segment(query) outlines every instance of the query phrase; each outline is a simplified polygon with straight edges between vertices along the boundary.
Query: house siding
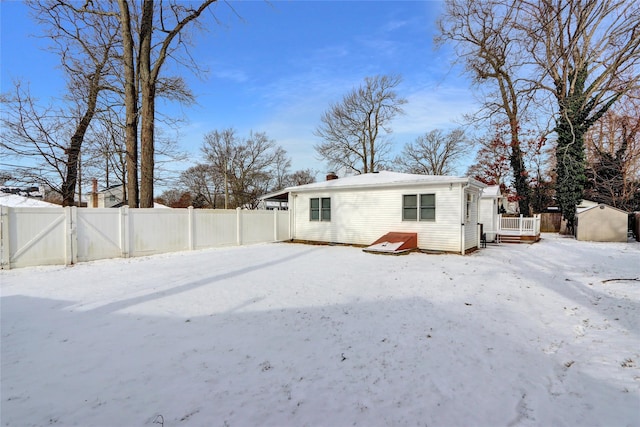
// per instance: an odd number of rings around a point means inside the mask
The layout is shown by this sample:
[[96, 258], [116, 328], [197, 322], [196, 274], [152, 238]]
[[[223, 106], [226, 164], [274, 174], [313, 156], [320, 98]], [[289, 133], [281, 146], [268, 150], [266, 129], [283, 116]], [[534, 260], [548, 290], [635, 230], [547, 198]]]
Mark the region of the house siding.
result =
[[[370, 189], [336, 189], [330, 191], [323, 190], [290, 194], [289, 206], [296, 206], [292, 211], [293, 239], [313, 241], [368, 245], [388, 232], [418, 232], [418, 245], [419, 249], [453, 252], [460, 252], [461, 241], [461, 184], [452, 185], [439, 183], [405, 187]], [[402, 196], [407, 194], [436, 194], [436, 221], [402, 221]], [[310, 221], [309, 200], [318, 197], [331, 197], [331, 222]], [[471, 220], [474, 226], [468, 227], [466, 237], [474, 239], [468, 248], [477, 246], [477, 208], [474, 208]]]
[[483, 228], [484, 232], [489, 233], [495, 233], [497, 230], [497, 198], [481, 198], [479, 205], [479, 215], [478, 222], [483, 224]]
[[464, 231], [465, 235], [465, 242], [464, 249], [467, 250], [478, 247], [478, 216], [479, 194], [479, 190], [469, 189], [465, 190], [463, 201], [464, 205], [463, 208], [466, 211], [467, 195], [472, 195], [472, 201], [469, 208], [469, 215], [467, 219], [466, 212], [465, 211], [464, 223], [465, 225]]

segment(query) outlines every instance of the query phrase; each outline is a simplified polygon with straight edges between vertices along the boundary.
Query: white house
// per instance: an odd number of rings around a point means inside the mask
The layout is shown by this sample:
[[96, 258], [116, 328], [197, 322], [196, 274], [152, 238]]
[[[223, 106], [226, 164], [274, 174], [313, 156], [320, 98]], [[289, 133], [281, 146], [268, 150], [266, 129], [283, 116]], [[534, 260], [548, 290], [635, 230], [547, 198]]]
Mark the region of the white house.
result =
[[126, 201], [124, 195], [125, 195], [124, 186], [120, 184], [110, 186], [103, 190], [97, 192], [97, 185], [94, 181], [94, 190], [91, 194], [89, 203], [87, 204], [89, 208], [104, 208], [119, 207]]
[[479, 239], [478, 228], [478, 208], [480, 194], [485, 185], [471, 178], [463, 177], [417, 175], [382, 171], [287, 188], [262, 197], [264, 201], [281, 198], [286, 194], [290, 216], [291, 236], [292, 240], [363, 245], [369, 245], [383, 235], [392, 232], [417, 233], [418, 249], [462, 253], [477, 248]]

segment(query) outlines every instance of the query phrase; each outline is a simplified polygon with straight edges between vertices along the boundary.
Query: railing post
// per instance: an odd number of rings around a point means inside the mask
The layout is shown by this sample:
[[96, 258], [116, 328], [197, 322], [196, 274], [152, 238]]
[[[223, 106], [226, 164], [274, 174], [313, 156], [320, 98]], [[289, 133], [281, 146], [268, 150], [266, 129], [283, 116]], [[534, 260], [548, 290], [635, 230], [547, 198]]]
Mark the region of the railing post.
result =
[[498, 235], [501, 232], [502, 228], [502, 214], [498, 214], [498, 218], [497, 231]]
[[522, 236], [523, 228], [523, 224], [524, 220], [523, 215], [522, 213], [519, 218], [519, 235]]

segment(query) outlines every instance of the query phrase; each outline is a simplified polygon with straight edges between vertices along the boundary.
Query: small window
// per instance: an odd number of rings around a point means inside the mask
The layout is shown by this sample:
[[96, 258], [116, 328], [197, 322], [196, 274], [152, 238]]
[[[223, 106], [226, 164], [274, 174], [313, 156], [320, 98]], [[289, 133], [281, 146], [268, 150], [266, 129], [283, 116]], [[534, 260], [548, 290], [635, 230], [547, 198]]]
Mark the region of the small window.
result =
[[436, 208], [435, 203], [435, 194], [421, 194], [420, 197], [420, 220], [425, 221], [435, 221], [435, 212]]
[[311, 199], [310, 200], [310, 220], [313, 221], [319, 221], [320, 217], [320, 208], [319, 210], [320, 204], [319, 205], [320, 201], [318, 198], [313, 198]]
[[330, 221], [331, 219], [331, 199], [329, 198], [322, 198], [321, 201], [321, 221]]
[[418, 195], [403, 195], [403, 220], [408, 221], [435, 221], [436, 205], [435, 198], [435, 194], [422, 194]]
[[331, 198], [310, 198], [310, 221], [331, 221]]
[[109, 201], [111, 202], [115, 202], [116, 200], [116, 196], [114, 195], [109, 195]]
[[417, 220], [417, 195], [403, 195], [403, 220]]

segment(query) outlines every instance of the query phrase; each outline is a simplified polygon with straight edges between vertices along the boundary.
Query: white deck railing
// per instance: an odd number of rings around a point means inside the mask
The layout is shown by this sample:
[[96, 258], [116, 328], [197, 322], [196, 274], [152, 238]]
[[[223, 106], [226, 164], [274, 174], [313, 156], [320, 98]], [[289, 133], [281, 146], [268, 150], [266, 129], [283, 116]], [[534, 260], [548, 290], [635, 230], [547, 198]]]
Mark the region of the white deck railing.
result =
[[533, 217], [525, 217], [522, 215], [519, 217], [504, 217], [501, 215], [498, 216], [498, 234], [508, 235], [529, 236], [538, 236], [540, 233], [540, 215], [537, 214]]

